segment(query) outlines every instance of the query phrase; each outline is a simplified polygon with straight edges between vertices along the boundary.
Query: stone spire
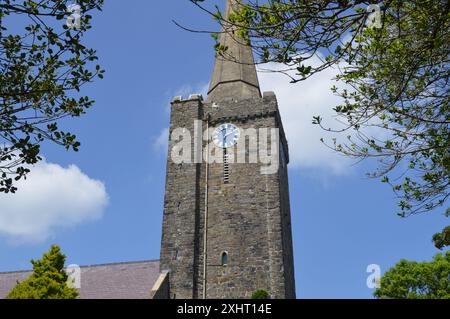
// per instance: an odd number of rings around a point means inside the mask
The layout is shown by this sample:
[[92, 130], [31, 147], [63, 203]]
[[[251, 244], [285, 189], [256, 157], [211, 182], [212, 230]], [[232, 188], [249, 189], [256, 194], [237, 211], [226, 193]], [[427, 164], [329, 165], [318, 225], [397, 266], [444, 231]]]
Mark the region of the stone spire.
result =
[[[246, 42], [237, 36], [229, 35], [233, 27], [224, 25], [219, 40], [221, 45], [228, 47], [224, 57], [217, 55], [215, 62], [212, 76], [208, 93], [208, 101], [217, 102], [229, 98], [243, 99], [261, 96], [257, 74], [251, 47], [244, 43]], [[227, 0], [226, 7], [226, 18], [228, 18], [233, 11], [238, 9], [240, 0]]]

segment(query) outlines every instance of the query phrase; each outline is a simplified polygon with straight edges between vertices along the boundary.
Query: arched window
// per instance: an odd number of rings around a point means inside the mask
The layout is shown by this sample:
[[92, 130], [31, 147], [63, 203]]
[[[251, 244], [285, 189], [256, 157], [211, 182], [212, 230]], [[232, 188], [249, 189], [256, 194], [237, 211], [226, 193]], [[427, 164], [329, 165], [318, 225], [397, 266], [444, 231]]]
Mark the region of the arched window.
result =
[[228, 262], [228, 254], [227, 252], [223, 252], [221, 258], [221, 265], [223, 266], [227, 266]]

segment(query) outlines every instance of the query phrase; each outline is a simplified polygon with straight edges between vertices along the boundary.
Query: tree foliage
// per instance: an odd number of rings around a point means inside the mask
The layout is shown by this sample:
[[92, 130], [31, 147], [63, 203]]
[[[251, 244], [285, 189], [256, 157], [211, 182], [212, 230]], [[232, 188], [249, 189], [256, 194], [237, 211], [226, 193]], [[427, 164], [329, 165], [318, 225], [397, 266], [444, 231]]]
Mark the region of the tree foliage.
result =
[[79, 295], [77, 290], [68, 286], [67, 283], [68, 276], [64, 270], [64, 265], [66, 257], [60, 250], [59, 246], [51, 246], [51, 249], [43, 255], [42, 259], [31, 262], [33, 266], [33, 272], [31, 276], [24, 281], [17, 284], [10, 292], [7, 297], [7, 299], [75, 299]]
[[[339, 125], [325, 123], [320, 115], [313, 118], [313, 123], [321, 126], [324, 130], [336, 133], [335, 138], [323, 142], [337, 152], [357, 160], [377, 159], [377, 169], [368, 175], [391, 185], [398, 198], [399, 215], [403, 217], [432, 210], [440, 206], [448, 217], [450, 210], [445, 206], [449, 196], [450, 174], [450, 125], [449, 93], [450, 1], [446, 0], [329, 1], [285, 0], [251, 1], [234, 1], [242, 3], [240, 8], [226, 20], [219, 9], [211, 11], [201, 2], [193, 0], [195, 4], [213, 16], [236, 41], [251, 43], [259, 64], [275, 62], [285, 65], [281, 72], [287, 75], [292, 83], [302, 81], [327, 68], [336, 68], [337, 85], [330, 89], [342, 99], [340, 105], [333, 105]], [[375, 17], [367, 7], [378, 4], [381, 25], [368, 24]], [[226, 48], [220, 44], [218, 34], [214, 32], [217, 52], [225, 58], [230, 58]], [[317, 57], [322, 61], [318, 65], [310, 62], [312, 57]]]
[[442, 250], [445, 247], [450, 246], [450, 226], [446, 226], [441, 233], [438, 233], [433, 236], [433, 241], [435, 245], [435, 247]]
[[23, 0], [1, 0], [0, 5], [0, 192], [16, 192], [15, 181], [25, 177], [31, 166], [40, 160], [40, 146], [45, 141], [51, 141], [68, 149], [78, 150], [80, 144], [72, 133], [59, 129], [58, 125], [64, 117], [79, 117], [94, 103], [89, 97], [80, 95], [80, 87], [98, 77], [103, 78], [103, 71], [99, 65], [94, 64], [97, 59], [96, 51], [85, 46], [82, 41], [85, 34], [91, 27], [91, 17], [88, 12], [95, 9], [101, 9], [104, 0], [78, 0], [77, 3], [80, 7], [80, 24], [75, 28], [69, 28], [66, 23], [68, 17], [74, 14], [67, 10], [72, 1], [64, 0], [45, 0], [41, 1]]
[[381, 287], [376, 290], [374, 294], [376, 298], [413, 299], [450, 299], [450, 283], [449, 279], [450, 273], [450, 250], [445, 255], [437, 254], [431, 262], [417, 262], [402, 260], [382, 276], [381, 281]]
[[260, 289], [261, 290], [257, 290], [252, 294], [251, 299], [270, 299], [270, 297], [267, 291]]

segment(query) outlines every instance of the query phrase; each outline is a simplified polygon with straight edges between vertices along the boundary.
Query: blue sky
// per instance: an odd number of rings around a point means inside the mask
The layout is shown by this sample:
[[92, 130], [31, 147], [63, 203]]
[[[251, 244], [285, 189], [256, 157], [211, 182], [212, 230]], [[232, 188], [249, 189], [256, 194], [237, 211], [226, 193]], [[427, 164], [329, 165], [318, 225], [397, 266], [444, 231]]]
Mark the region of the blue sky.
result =
[[[129, 0], [125, 1], [107, 1], [103, 12], [94, 16], [93, 29], [86, 38], [88, 44], [98, 50], [102, 65], [107, 71], [105, 78], [85, 87], [83, 92], [98, 101], [85, 117], [67, 122], [83, 144], [79, 153], [68, 152], [49, 144], [44, 145], [43, 152], [46, 160], [38, 170], [33, 182], [18, 201], [0, 197], [0, 272], [30, 268], [29, 260], [40, 256], [53, 243], [59, 244], [68, 256], [68, 262], [80, 265], [159, 258], [166, 155], [164, 132], [169, 122], [168, 103], [174, 95], [203, 92], [209, 80], [213, 62], [213, 41], [208, 35], [187, 33], [171, 23], [173, 19], [193, 27], [209, 29], [216, 28], [210, 18], [186, 0], [155, 1]], [[274, 75], [260, 74], [263, 90], [273, 90], [277, 93], [291, 148], [291, 163], [289, 173], [297, 291], [298, 298], [370, 298], [373, 291], [366, 286], [368, 264], [379, 264], [383, 272], [400, 259], [429, 260], [437, 251], [431, 243], [431, 235], [444, 227], [447, 220], [439, 212], [402, 219], [396, 216], [396, 201], [389, 187], [364, 176], [375, 163], [366, 163], [357, 165], [325, 149], [317, 140], [324, 134], [310, 124], [312, 114], [329, 114], [335, 98], [329, 94], [331, 71], [318, 76], [308, 83], [292, 85], [287, 79]], [[62, 185], [56, 190], [49, 187], [49, 174]], [[5, 206], [17, 224], [15, 229], [5, 214]], [[22, 236], [13, 232], [23, 230]]]

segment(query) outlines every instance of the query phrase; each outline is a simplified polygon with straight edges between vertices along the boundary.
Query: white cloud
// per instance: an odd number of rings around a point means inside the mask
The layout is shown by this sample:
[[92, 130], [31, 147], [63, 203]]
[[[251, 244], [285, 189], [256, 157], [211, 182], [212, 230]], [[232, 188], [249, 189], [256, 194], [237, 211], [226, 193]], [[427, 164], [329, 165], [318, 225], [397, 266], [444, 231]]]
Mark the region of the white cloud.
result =
[[175, 96], [181, 96], [186, 99], [187, 98], [192, 94], [202, 94], [205, 99], [208, 92], [209, 84], [210, 83], [199, 83], [193, 86], [188, 84], [182, 86], [176, 90], [175, 90], [174, 94], [171, 95]]
[[[292, 84], [287, 76], [272, 72], [259, 72], [259, 78], [262, 91], [272, 91], [276, 93], [284, 126], [289, 144], [290, 152], [291, 167], [295, 168], [311, 170], [339, 175], [347, 173], [350, 169], [352, 162], [329, 149], [320, 142], [320, 138], [324, 137], [326, 141], [331, 135], [312, 123], [313, 116], [320, 115], [329, 124], [333, 127], [339, 126], [338, 122], [333, 119], [333, 107], [341, 103], [341, 98], [333, 94], [330, 89], [337, 82], [332, 79], [338, 74], [338, 69], [327, 69], [306, 80]], [[264, 65], [264, 69], [276, 70], [282, 67], [276, 64]], [[310, 65], [319, 65], [319, 59], [315, 57], [309, 61]]]
[[154, 141], [153, 146], [155, 150], [163, 152], [164, 152], [165, 155], [167, 153], [169, 134], [169, 128], [163, 128], [157, 138]]
[[44, 159], [32, 168], [26, 180], [19, 181], [17, 185], [19, 189], [16, 194], [8, 194], [0, 193], [0, 234], [15, 242], [24, 243], [44, 241], [59, 228], [72, 227], [86, 221], [96, 220], [102, 217], [105, 208], [108, 202], [108, 196], [103, 183], [97, 180], [92, 179], [81, 171], [77, 166], [71, 165], [66, 168], [50, 163]]

